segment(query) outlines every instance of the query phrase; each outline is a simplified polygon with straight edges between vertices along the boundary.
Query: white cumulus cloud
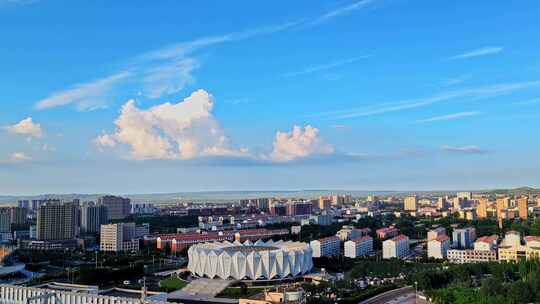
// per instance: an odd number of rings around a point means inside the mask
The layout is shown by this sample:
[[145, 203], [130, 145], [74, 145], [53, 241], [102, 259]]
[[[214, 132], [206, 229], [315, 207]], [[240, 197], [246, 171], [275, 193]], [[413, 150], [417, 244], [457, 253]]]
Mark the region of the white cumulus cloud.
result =
[[271, 152], [270, 159], [277, 162], [285, 162], [308, 157], [315, 155], [326, 155], [334, 153], [334, 147], [323, 140], [319, 135], [319, 130], [316, 128], [308, 125], [303, 128], [295, 125], [291, 132], [277, 132], [273, 146], [273, 151]]
[[244, 149], [232, 149], [228, 138], [212, 113], [214, 102], [212, 96], [204, 90], [197, 90], [184, 100], [177, 103], [165, 103], [157, 105], [149, 109], [139, 109], [134, 100], [128, 101], [122, 108], [120, 115], [115, 121], [116, 131], [109, 134], [105, 133], [93, 140], [100, 148], [113, 147], [120, 144], [129, 146], [131, 153], [131, 159], [139, 160], [158, 159], [191, 159], [204, 156], [248, 156], [248, 152]]
[[28, 116], [28, 118], [22, 120], [16, 124], [6, 127], [7, 132], [11, 134], [23, 135], [35, 138], [40, 138], [44, 135], [40, 124], [34, 122], [32, 118]]

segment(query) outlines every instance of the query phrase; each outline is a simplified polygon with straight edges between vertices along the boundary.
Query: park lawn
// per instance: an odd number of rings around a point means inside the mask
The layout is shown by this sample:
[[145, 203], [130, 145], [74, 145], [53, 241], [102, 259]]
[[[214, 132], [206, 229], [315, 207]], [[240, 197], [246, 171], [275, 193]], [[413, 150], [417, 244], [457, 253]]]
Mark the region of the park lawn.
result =
[[162, 289], [164, 289], [168, 291], [173, 291], [181, 289], [185, 287], [188, 283], [176, 277], [170, 277], [159, 282]]

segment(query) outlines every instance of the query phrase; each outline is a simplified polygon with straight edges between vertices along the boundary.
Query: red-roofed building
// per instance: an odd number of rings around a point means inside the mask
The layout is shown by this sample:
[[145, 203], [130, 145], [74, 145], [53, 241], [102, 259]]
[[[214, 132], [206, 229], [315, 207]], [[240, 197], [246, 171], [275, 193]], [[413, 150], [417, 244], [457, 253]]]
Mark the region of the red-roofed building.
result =
[[359, 237], [345, 242], [344, 247], [344, 253], [345, 257], [354, 258], [367, 255], [373, 252], [373, 239], [369, 236]]
[[385, 239], [394, 237], [398, 235], [400, 230], [394, 227], [384, 227], [386, 228], [381, 228], [376, 230], [376, 234], [379, 239]]
[[402, 258], [408, 256], [410, 252], [409, 238], [404, 235], [399, 235], [383, 242], [383, 259], [398, 258]]
[[252, 241], [256, 241], [260, 239], [267, 239], [276, 236], [288, 235], [289, 231], [286, 229], [273, 230], [263, 229], [247, 229], [249, 230], [214, 232], [192, 233], [168, 234], [160, 235], [157, 239], [157, 249], [163, 249], [169, 246], [174, 253], [188, 248], [194, 244], [208, 242], [215, 242], [228, 241], [232, 242], [236, 240], [243, 242], [247, 240]]
[[440, 235], [435, 238], [428, 241], [427, 245], [428, 249], [428, 257], [434, 258], [437, 259], [442, 259], [446, 258], [448, 250], [450, 249], [450, 240], [448, 236], [444, 235]]
[[486, 251], [497, 250], [498, 235], [493, 235], [491, 236], [484, 236], [477, 239], [474, 244], [474, 250], [481, 251]]

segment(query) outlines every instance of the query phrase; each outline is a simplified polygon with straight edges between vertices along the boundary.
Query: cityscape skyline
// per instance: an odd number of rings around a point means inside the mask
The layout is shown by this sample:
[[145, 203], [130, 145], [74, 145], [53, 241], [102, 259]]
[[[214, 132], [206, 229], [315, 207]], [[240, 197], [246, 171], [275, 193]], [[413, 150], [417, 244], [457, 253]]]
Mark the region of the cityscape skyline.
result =
[[540, 144], [531, 139], [538, 131], [540, 79], [535, 38], [540, 32], [538, 17], [540, 4], [529, 0], [519, 5], [492, 2], [412, 3], [405, 1], [365, 0], [332, 2], [215, 3], [211, 8], [199, 2], [166, 2], [162, 5], [111, 3], [78, 4], [61, 1], [0, 1], [0, 31], [5, 46], [0, 51], [3, 69], [0, 73], [0, 195], [25, 195], [45, 193], [154, 193], [320, 189], [375, 191], [478, 190], [540, 185], [538, 154]]

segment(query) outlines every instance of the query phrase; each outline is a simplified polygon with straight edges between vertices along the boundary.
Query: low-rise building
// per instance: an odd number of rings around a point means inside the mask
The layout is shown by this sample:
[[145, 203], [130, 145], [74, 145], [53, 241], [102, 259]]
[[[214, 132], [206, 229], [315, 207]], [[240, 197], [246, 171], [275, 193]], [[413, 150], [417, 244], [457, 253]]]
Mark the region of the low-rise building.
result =
[[474, 250], [481, 251], [486, 251], [497, 250], [498, 235], [493, 235], [491, 236], [484, 236], [477, 239], [474, 244]]
[[404, 235], [399, 235], [383, 242], [383, 259], [398, 258], [402, 258], [408, 256], [410, 252], [409, 238]]
[[367, 255], [373, 252], [373, 239], [369, 236], [361, 236], [363, 237], [355, 238], [344, 243], [344, 253], [345, 257], [355, 258]]
[[321, 257], [325, 257], [338, 256], [340, 253], [340, 249], [341, 241], [337, 236], [329, 237], [317, 240], [311, 241], [310, 245], [313, 251], [312, 256], [317, 258]]
[[497, 261], [497, 251], [493, 250], [467, 250], [451, 249], [447, 251], [447, 258], [450, 263], [460, 264], [471, 263], [480, 263], [493, 261]]

